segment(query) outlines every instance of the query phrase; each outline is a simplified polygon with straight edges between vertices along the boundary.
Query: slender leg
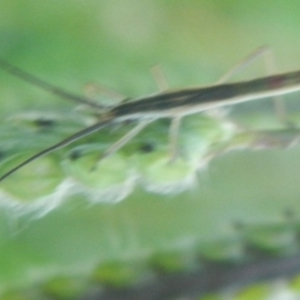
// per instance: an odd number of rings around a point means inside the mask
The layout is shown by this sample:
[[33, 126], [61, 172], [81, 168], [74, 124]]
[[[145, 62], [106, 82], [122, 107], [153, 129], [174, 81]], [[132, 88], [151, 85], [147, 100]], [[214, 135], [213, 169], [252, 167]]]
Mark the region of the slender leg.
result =
[[170, 131], [169, 130], [170, 149], [170, 162], [171, 162], [175, 161], [179, 154], [178, 149], [178, 137], [179, 129], [181, 122], [182, 117], [176, 117], [171, 120]]
[[146, 127], [149, 123], [153, 121], [154, 120], [149, 120], [145, 121], [142, 121], [137, 124], [137, 125], [121, 138], [106, 150], [97, 160], [95, 164], [92, 169], [92, 170], [96, 169], [97, 165], [98, 162], [107, 157], [113, 154], [118, 151], [118, 150], [124, 146], [131, 140], [139, 133], [143, 130], [142, 129]]
[[[179, 154], [178, 147], [178, 138], [181, 119], [180, 117], [176, 117], [171, 120], [171, 123], [169, 131], [170, 159], [170, 163], [174, 162], [177, 158]], [[153, 68], [152, 69], [153, 76], [159, 88], [160, 92], [163, 92], [169, 89], [169, 86], [165, 77], [159, 65], [158, 65]]]
[[[171, 123], [169, 131], [170, 159], [170, 163], [174, 162], [177, 158], [179, 156], [178, 143], [179, 130], [181, 122], [181, 117], [176, 117], [171, 120]], [[169, 89], [169, 86], [165, 77], [159, 65], [158, 65], [153, 68], [152, 69], [153, 76], [159, 88], [160, 92], [163, 92]]]
[[160, 66], [158, 65], [151, 69], [154, 79], [158, 87], [160, 92], [163, 92], [169, 89], [169, 86], [167, 81]]
[[[282, 96], [276, 96], [272, 98], [274, 99], [274, 108], [279, 121], [283, 123], [288, 123], [287, 116], [287, 112], [286, 107], [284, 103], [283, 98]], [[273, 51], [269, 48], [267, 52], [266, 51], [265, 60], [266, 68], [268, 72], [268, 76], [269, 75], [275, 74], [277, 70], [276, 69], [274, 56]]]
[[91, 83], [87, 83], [84, 87], [84, 92], [89, 98], [93, 99], [100, 95], [108, 97], [111, 100], [109, 104], [107, 100], [104, 101], [104, 105], [106, 104], [108, 107], [114, 105], [118, 104], [126, 99], [126, 97], [118, 92], [114, 90], [104, 86], [98, 84], [93, 82], [89, 82]]
[[[266, 68], [268, 75], [273, 75], [276, 71], [273, 53], [270, 47], [264, 46], [259, 48], [252, 53], [232, 68], [219, 79], [215, 84], [221, 84], [225, 82], [233, 76], [238, 73], [250, 64], [255, 60], [261, 57], [263, 57]], [[285, 106], [281, 96], [274, 97], [274, 106], [276, 114], [278, 118], [281, 122], [286, 122], [287, 114]]]
[[268, 69], [268, 73], [274, 72], [271, 69], [270, 65], [271, 60], [270, 58], [271, 50], [268, 46], [263, 46], [261, 47], [257, 49], [241, 61], [236, 64], [217, 81], [216, 84], [221, 84], [227, 81], [235, 75], [240, 72], [245, 68], [255, 61], [257, 59], [263, 56], [265, 60], [265, 63]]
[[[238, 63], [220, 78], [215, 84], [221, 84], [225, 82], [248, 66], [254, 61], [259, 58], [263, 56], [266, 67], [268, 74], [271, 74], [275, 73], [275, 67], [273, 53], [269, 47], [264, 46], [257, 49], [240, 62]], [[174, 161], [178, 155], [178, 144], [177, 146], [178, 138], [178, 134], [181, 121], [181, 118], [177, 117], [173, 119], [172, 118], [169, 135], [170, 139], [170, 162]], [[159, 67], [155, 67], [152, 71], [161, 92], [168, 89], [168, 85]], [[274, 104], [276, 113], [280, 121], [285, 121], [286, 117], [286, 113], [285, 108], [280, 96], [279, 98], [278, 96], [274, 98]]]
[[[153, 121], [154, 120], [146, 120], [148, 121], [143, 121], [138, 123], [136, 126], [120, 139], [116, 142], [110, 147], [98, 158], [96, 163], [95, 164], [92, 169], [93, 170], [97, 167], [97, 163], [103, 159], [111, 155], [127, 144], [127, 143], [145, 128], [149, 123]], [[168, 85], [166, 80], [161, 69], [157, 66], [152, 69], [152, 70], [155, 80], [156, 81], [160, 91], [162, 92], [168, 89]], [[114, 93], [115, 96], [120, 96], [120, 94], [117, 94], [113, 91], [109, 90], [105, 90], [105, 91], [110, 93]], [[174, 136], [173, 140], [178, 135], [174, 133], [171, 135]], [[172, 145], [173, 144], [177, 143], [174, 141], [172, 141]], [[95, 88], [95, 85], [91, 87]]]
[[[269, 47], [264, 46], [257, 49], [240, 62], [238, 63], [220, 78], [215, 84], [221, 84], [225, 82], [248, 66], [254, 61], [259, 58], [263, 56], [266, 67], [268, 74], [272, 74], [275, 73], [275, 67], [273, 53]], [[169, 135], [170, 139], [170, 161], [173, 162], [177, 158], [178, 154], [178, 144], [177, 146], [178, 138], [178, 134], [181, 121], [181, 118], [177, 117], [173, 119], [172, 118]], [[284, 122], [286, 119], [286, 110], [281, 97], [274, 97], [274, 104], [276, 113], [280, 121]], [[168, 89], [168, 86], [160, 68], [158, 67], [153, 69], [154, 77], [161, 91]]]

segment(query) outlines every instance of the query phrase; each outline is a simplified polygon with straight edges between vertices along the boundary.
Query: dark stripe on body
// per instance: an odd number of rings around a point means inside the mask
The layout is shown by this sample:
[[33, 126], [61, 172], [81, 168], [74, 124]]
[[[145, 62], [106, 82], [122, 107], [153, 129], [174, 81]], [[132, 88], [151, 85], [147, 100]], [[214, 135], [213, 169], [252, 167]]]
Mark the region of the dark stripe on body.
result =
[[221, 85], [212, 87], [204, 88], [197, 90], [183, 90], [179, 92], [170, 93], [151, 97], [138, 100], [132, 102], [128, 102], [120, 105], [111, 110], [112, 114], [117, 117], [137, 113], [149, 112], [154, 111], [167, 111], [171, 109], [177, 108], [189, 105], [197, 104], [206, 103], [210, 101], [217, 101], [234, 97], [236, 89], [233, 85]]
[[292, 86], [298, 83], [300, 84], [300, 71], [289, 73], [266, 77], [237, 83], [225, 84], [195, 89], [187, 89], [148, 97], [138, 100], [122, 104], [114, 108], [110, 111], [115, 117], [119, 117], [137, 113], [143, 113], [157, 111], [166, 111], [177, 108], [214, 102], [219, 102], [223, 100], [233, 99], [236, 97], [240, 97], [248, 95], [252, 95], [266, 91], [279, 89], [286, 85], [287, 86]]

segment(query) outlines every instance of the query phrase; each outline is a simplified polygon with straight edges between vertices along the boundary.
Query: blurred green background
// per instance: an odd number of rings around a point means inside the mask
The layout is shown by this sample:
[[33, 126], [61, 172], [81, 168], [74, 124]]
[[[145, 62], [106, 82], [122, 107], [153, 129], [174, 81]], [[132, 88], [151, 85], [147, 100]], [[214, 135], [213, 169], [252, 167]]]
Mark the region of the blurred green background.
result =
[[[134, 98], [153, 93], [158, 89], [150, 71], [153, 66], [160, 65], [171, 87], [178, 88], [190, 85], [204, 85], [213, 83], [232, 66], [260, 46], [268, 45], [273, 49], [278, 70], [283, 72], [300, 68], [300, 2], [295, 0], [249, 1], [228, 0], [172, 1], [147, 0], [105, 1], [88, 0], [40, 1], [2, 0], [0, 4], [0, 57], [56, 85], [73, 92], [82, 93], [84, 85], [91, 81], [110, 87], [129, 97]], [[10, 287], [39, 283], [59, 274], [75, 274], [88, 275], [98, 263], [112, 259], [127, 259], [146, 257], [158, 251], [177, 249], [184, 251], [192, 251], [196, 241], [208, 242], [220, 239], [229, 239], [235, 234], [230, 226], [236, 221], [253, 222], [282, 221], [285, 210], [292, 210], [299, 214], [299, 193], [300, 148], [296, 146], [290, 149], [261, 151], [235, 151], [218, 158], [199, 174], [197, 183], [194, 188], [178, 195], [155, 195], [136, 190], [134, 194], [116, 205], [104, 204], [87, 205], [83, 196], [77, 197], [41, 218], [34, 220], [27, 216], [17, 219], [2, 207], [0, 233], [0, 291]], [[21, 112], [35, 110], [65, 112], [74, 110], [72, 105], [14, 78], [0, 71], [0, 114], [2, 121]], [[242, 79], [265, 75], [263, 65], [258, 61], [234, 79]], [[262, 106], [259, 102], [243, 106], [259, 110]], [[298, 94], [286, 97], [297, 99]]]

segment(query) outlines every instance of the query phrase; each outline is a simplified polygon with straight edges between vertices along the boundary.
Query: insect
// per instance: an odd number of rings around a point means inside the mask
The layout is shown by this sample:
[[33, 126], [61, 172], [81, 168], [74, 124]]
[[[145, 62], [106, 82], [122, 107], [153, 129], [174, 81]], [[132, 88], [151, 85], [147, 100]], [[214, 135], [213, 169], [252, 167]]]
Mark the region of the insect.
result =
[[[100, 121], [70, 136], [54, 145], [39, 152], [21, 163], [0, 177], [0, 182], [24, 166], [41, 157], [78, 140], [84, 137], [116, 123], [122, 123], [128, 121], [136, 121], [137, 125], [108, 149], [105, 152], [101, 157], [107, 156], [115, 152], [126, 144], [144, 128], [150, 123], [158, 119], [165, 118], [171, 118], [170, 133], [170, 141], [172, 152], [171, 157], [176, 155], [176, 142], [181, 119], [188, 115], [206, 111], [210, 109], [232, 105], [243, 102], [290, 93], [300, 90], [300, 70], [291, 72], [257, 78], [252, 80], [230, 83], [224, 83], [228, 78], [254, 59], [266, 52], [267, 48], [263, 46], [249, 56], [244, 62], [237, 65], [218, 81], [217, 84], [205, 87], [191, 88], [161, 92], [157, 94], [122, 103], [116, 106], [108, 108], [103, 114]], [[103, 110], [103, 106], [87, 98], [72, 94], [49, 84], [30, 74], [4, 61], [0, 60], [0, 69], [65, 99], [90, 106], [98, 110]]]

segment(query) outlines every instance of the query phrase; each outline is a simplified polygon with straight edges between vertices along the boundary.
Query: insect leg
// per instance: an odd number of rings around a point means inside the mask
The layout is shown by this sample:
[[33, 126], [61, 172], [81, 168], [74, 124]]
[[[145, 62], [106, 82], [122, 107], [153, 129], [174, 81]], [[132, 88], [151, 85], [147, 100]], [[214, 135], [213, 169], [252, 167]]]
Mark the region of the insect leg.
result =
[[174, 160], [179, 156], [178, 146], [178, 135], [182, 117], [176, 117], [171, 120], [170, 131], [169, 130], [170, 149], [170, 162], [176, 161]]
[[[274, 101], [274, 106], [275, 112], [279, 121], [283, 123], [288, 123], [287, 116], [287, 110], [283, 100], [283, 96], [275, 96], [273, 97]], [[275, 63], [274, 54], [271, 48], [268, 48], [264, 56], [266, 68], [268, 75], [272, 75], [276, 73], [276, 68]]]
[[[215, 84], [217, 85], [222, 84], [229, 80], [232, 77], [243, 70], [243, 69], [247, 67], [256, 60], [261, 57], [263, 57], [265, 62], [266, 67], [269, 74], [274, 73], [274, 64], [271, 49], [265, 46], [261, 46], [241, 61], [234, 66], [219, 79]], [[181, 119], [177, 117], [172, 120], [170, 130], [170, 134], [171, 162], [178, 154], [177, 145], [178, 133]], [[276, 97], [275, 102], [275, 108], [277, 115], [281, 121], [285, 119], [285, 109], [281, 100]], [[219, 119], [224, 117], [218, 113], [216, 114], [212, 113], [213, 116]], [[157, 75], [156, 78], [160, 78]]]
[[[181, 117], [176, 117], [172, 119], [171, 118], [171, 123], [169, 131], [170, 157], [170, 163], [174, 162], [178, 156], [179, 155], [178, 144], [178, 140], [179, 130], [181, 122]], [[160, 91], [163, 92], [169, 89], [169, 86], [160, 66], [158, 65], [152, 68], [152, 70], [153, 76], [158, 86]]]
[[[258, 58], [263, 57], [264, 62], [266, 70], [268, 75], [273, 75], [276, 71], [273, 52], [271, 48], [266, 46], [262, 46], [249, 55], [244, 59], [240, 62], [239, 62], [219, 79], [215, 84], [221, 84], [229, 80], [233, 76], [240, 72], [252, 63]], [[278, 118], [281, 122], [286, 122], [287, 117], [286, 116], [287, 114], [285, 106], [281, 96], [274, 97], [274, 106], [276, 114]]]
[[[84, 87], [84, 92], [90, 100], [91, 99], [95, 99], [97, 96], [108, 96], [106, 97], [110, 100], [109, 104], [105, 98], [105, 100], [103, 104], [102, 103], [100, 104], [105, 106], [107, 105], [109, 107], [114, 106], [124, 101], [128, 97], [126, 97], [117, 91], [97, 83], [93, 82], [88, 82]], [[102, 101], [101, 97], [100, 97], [100, 101], [103, 102]]]
[[[269, 56], [271, 52], [270, 48], [266, 46], [262, 46], [257, 49], [249, 55], [243, 59], [235, 65], [220, 78], [215, 84], [221, 84], [226, 82], [235, 75], [239, 73], [245, 68], [255, 61], [256, 60], [261, 57], [264, 57], [265, 63], [267, 65], [270, 63], [266, 60]], [[271, 71], [268, 65], [268, 70], [270, 74]]]
[[155, 65], [151, 70], [155, 81], [158, 87], [160, 92], [163, 92], [169, 89], [169, 86], [167, 81], [160, 66], [159, 65]]
[[120, 139], [107, 149], [104, 153], [100, 155], [92, 169], [93, 170], [97, 168], [97, 163], [103, 159], [113, 154], [128, 143], [131, 140], [146, 127], [149, 123], [153, 121], [154, 120], [149, 120], [145, 121], [142, 121], [140, 122], [132, 129]]

